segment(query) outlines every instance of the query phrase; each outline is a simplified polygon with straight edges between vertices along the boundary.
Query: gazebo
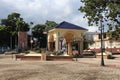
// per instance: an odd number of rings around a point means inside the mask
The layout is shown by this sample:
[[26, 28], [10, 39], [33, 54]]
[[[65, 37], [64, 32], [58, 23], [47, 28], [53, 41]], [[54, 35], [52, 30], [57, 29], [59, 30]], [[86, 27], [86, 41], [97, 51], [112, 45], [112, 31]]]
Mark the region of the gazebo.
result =
[[[77, 54], [82, 54], [83, 50], [83, 33], [87, 31], [88, 30], [84, 28], [73, 24], [65, 21], [62, 22], [52, 29], [48, 31], [48, 42], [47, 40], [48, 44], [47, 42], [48, 46], [48, 50], [51, 51], [58, 51], [63, 50], [69, 55], [73, 55], [74, 53], [73, 54], [74, 50], [75, 50], [79, 53]], [[74, 48], [73, 44], [76, 43], [77, 49], [75, 49]]]

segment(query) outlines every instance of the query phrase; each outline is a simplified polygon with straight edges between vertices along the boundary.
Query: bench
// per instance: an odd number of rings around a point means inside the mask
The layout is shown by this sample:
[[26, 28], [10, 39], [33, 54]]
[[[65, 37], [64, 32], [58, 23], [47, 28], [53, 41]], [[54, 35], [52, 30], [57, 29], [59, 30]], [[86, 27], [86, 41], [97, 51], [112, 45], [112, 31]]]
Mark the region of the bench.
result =
[[49, 61], [73, 61], [73, 57], [71, 56], [48, 56], [45, 58]]
[[15, 56], [15, 60], [20, 59], [25, 56], [22, 54], [16, 54]]

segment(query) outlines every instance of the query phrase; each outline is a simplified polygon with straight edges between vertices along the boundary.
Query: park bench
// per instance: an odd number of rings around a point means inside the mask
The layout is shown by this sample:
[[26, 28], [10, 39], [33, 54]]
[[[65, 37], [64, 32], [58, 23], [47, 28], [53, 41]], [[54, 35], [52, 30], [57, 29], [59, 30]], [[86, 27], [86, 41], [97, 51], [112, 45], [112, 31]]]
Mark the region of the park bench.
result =
[[15, 60], [20, 59], [25, 56], [22, 54], [16, 54], [15, 56]]

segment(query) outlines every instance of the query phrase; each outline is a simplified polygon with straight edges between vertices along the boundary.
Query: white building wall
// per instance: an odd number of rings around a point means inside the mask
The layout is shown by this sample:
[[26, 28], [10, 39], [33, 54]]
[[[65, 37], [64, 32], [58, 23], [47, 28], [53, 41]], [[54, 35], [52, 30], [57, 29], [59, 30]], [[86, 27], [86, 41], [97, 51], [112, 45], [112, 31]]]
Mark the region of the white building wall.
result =
[[[89, 44], [88, 47], [90, 49], [97, 50], [101, 48], [101, 40], [99, 38], [99, 34], [97, 33], [92, 34], [91, 35], [89, 34], [84, 35], [86, 36], [85, 39], [88, 40], [90, 39], [94, 41], [94, 43], [93, 44]], [[117, 40], [112, 41], [112, 43], [110, 43], [109, 37], [105, 36], [107, 37], [103, 39], [103, 47], [107, 49], [105, 50], [110, 50], [112, 48], [114, 52], [116, 51], [117, 53], [119, 49], [120, 52], [120, 41], [115, 41]]]

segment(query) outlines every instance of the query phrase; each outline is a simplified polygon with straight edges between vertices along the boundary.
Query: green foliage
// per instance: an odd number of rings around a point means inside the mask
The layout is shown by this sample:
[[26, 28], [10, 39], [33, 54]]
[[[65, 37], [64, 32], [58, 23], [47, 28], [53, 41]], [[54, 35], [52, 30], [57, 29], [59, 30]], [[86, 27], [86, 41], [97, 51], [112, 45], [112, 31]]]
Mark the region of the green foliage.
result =
[[46, 26], [46, 28], [44, 29], [48, 30], [56, 26], [57, 24], [57, 23], [53, 21], [49, 21], [47, 20], [45, 24]]
[[57, 53], [58, 57], [59, 55], [63, 55], [64, 53], [64, 51], [58, 51]]
[[100, 25], [100, 23], [101, 19], [103, 24], [106, 23], [109, 28], [109, 30], [113, 30], [117, 33], [120, 33], [120, 29], [119, 31], [120, 27], [120, 0], [81, 0], [82, 3], [84, 3], [84, 6], [81, 6], [79, 9], [79, 11], [84, 12], [82, 13], [86, 13], [85, 14], [84, 18], [85, 16], [88, 20], [89, 27], [90, 26], [91, 26], [95, 24], [98, 26]]
[[9, 40], [10, 38], [10, 34], [8, 30], [5, 26], [0, 25], [0, 46], [7, 45], [8, 45], [10, 41]]
[[12, 34], [16, 35], [14, 33], [18, 34], [16, 33], [19, 31], [29, 31], [29, 27], [28, 23], [27, 23], [22, 19], [24, 18], [21, 18], [19, 13], [12, 13], [8, 15], [7, 19], [2, 19], [1, 21], [1, 25], [6, 25], [4, 26], [9, 27], [9, 30], [11, 33]]
[[32, 28], [33, 32], [33, 36], [37, 38], [37, 37], [42, 36], [43, 32], [44, 31], [46, 26], [42, 24], [38, 24], [36, 25]]
[[10, 37], [12, 37], [12, 42], [14, 46], [15, 44], [15, 38], [17, 38], [17, 35], [18, 31], [29, 31], [29, 27], [28, 23], [27, 23], [22, 19], [24, 18], [21, 18], [19, 13], [12, 13], [8, 15], [6, 19], [1, 19], [0, 36], [1, 34], [0, 41], [2, 41], [0, 44], [2, 44], [3, 46], [3, 44], [11, 46], [10, 45]]
[[37, 38], [38, 41], [37, 42], [38, 45], [43, 48], [46, 47], [46, 44], [47, 40], [46, 42], [47, 38], [47, 34], [42, 33], [45, 31], [47, 31], [52, 28], [56, 26], [57, 24], [57, 23], [53, 21], [49, 21], [47, 20], [45, 24], [36, 24], [32, 29], [32, 33], [34, 38]]
[[95, 52], [89, 50], [85, 50], [84, 49], [83, 54], [95, 54]]
[[44, 47], [46, 46], [44, 45], [46, 42], [46, 35], [43, 34], [43, 30], [44, 31], [46, 26], [43, 24], [39, 24], [35, 25], [32, 29], [32, 36], [37, 39], [37, 43], [36, 41], [37, 45], [35, 46]]
[[[15, 45], [15, 38], [17, 38], [17, 35], [18, 31], [29, 31], [29, 24], [25, 22], [23, 18], [20, 17], [22, 16], [18, 13], [12, 13], [8, 15], [6, 19], [1, 19], [0, 32], [0, 37], [1, 35], [0, 40], [0, 45], [1, 45], [5, 44], [10, 46], [10, 37], [12, 37], [12, 45]], [[42, 47], [46, 47], [46, 45], [47, 35], [43, 34], [44, 31], [47, 31], [53, 27], [57, 25], [57, 23], [53, 21], [49, 21], [47, 20], [45, 24], [36, 24], [32, 29], [33, 37], [38, 39], [37, 43], [35, 44], [39, 44], [36, 46]], [[33, 25], [33, 22], [30, 22], [30, 25]], [[30, 41], [30, 37], [29, 35], [29, 39], [28, 43]]]
[[92, 41], [94, 40], [88, 40], [84, 39], [83, 43], [84, 45], [84, 49], [88, 49], [89, 43], [91, 45], [96, 42]]
[[53, 54], [51, 55], [58, 56], [65, 54], [64, 53], [64, 51], [53, 51], [55, 52], [51, 52], [47, 55]]
[[23, 20], [17, 20], [16, 25], [17, 25], [16, 28], [17, 31], [29, 31], [29, 24], [24, 22]]

